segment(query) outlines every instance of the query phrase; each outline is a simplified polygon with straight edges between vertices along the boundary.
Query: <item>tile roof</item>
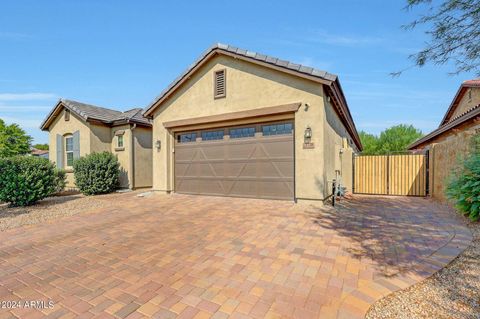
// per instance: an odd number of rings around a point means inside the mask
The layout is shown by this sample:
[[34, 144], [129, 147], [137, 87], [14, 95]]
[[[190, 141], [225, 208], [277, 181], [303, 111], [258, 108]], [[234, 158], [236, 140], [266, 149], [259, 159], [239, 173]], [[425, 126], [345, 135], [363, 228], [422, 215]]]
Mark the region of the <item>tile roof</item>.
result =
[[336, 81], [337, 76], [328, 72], [310, 67], [299, 64], [293, 63], [289, 61], [243, 49], [238, 48], [227, 44], [217, 43], [209, 48], [193, 63], [165, 89], [156, 97], [152, 103], [151, 103], [144, 109], [143, 114], [148, 113], [159, 100], [160, 100], [172, 89], [206, 57], [213, 51], [222, 51], [231, 53], [254, 59], [254, 60], [267, 63], [275, 66], [280, 67], [303, 74], [311, 76], [331, 82]]
[[476, 79], [467, 80], [463, 82], [462, 83], [457, 91], [457, 92], [442, 120], [440, 123], [439, 127], [447, 123], [451, 120], [450, 117], [453, 113], [463, 96], [466, 92], [468, 88], [475, 88], [479, 87], [480, 89], [480, 78], [476, 78]]
[[49, 119], [54, 115], [60, 105], [62, 105], [82, 118], [86, 121], [89, 120], [94, 120], [111, 125], [116, 124], [116, 122], [132, 122], [144, 125], [151, 126], [150, 121], [142, 115], [142, 108], [136, 108], [123, 112], [102, 107], [66, 99], [60, 99], [56, 106], [49, 114], [42, 123], [41, 128], [45, 130], [48, 126]]
[[475, 106], [456, 116], [446, 123], [441, 125], [441, 126], [427, 135], [411, 144], [407, 149], [414, 149], [440, 135], [468, 121], [469, 120], [474, 119], [480, 115], [480, 104]]

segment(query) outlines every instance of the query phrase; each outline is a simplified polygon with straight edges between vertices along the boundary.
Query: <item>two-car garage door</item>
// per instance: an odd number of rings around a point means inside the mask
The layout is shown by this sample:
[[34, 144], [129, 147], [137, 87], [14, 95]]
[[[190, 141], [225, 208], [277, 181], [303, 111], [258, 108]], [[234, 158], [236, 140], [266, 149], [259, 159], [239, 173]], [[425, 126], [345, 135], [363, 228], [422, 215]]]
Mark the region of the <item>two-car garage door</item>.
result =
[[294, 147], [293, 122], [277, 122], [220, 128], [208, 130], [196, 130], [183, 132], [175, 134], [175, 191], [179, 193], [277, 199], [294, 199]]

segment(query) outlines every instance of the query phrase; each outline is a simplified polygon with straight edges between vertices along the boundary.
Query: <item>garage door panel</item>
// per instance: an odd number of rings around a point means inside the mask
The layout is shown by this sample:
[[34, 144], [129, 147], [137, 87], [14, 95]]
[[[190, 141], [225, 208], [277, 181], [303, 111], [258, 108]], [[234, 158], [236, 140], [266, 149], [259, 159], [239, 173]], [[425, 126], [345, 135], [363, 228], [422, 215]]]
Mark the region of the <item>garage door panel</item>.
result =
[[[226, 138], [222, 140], [208, 141], [197, 140], [193, 142], [176, 143], [175, 152], [175, 191], [180, 193], [244, 197], [278, 199], [294, 199], [294, 148], [293, 135], [262, 136], [262, 132], [257, 132], [255, 136], [238, 138]], [[197, 136], [201, 136], [201, 132], [197, 132]]]

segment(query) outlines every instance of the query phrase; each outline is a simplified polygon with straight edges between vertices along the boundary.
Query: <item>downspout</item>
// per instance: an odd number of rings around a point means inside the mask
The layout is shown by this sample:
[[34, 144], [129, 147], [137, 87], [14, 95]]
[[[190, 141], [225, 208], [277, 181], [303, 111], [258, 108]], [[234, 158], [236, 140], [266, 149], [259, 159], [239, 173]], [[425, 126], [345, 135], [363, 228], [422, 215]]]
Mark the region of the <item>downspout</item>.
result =
[[131, 179], [130, 188], [131, 190], [135, 189], [135, 146], [134, 141], [135, 143], [134, 135], [134, 131], [138, 124], [134, 123], [130, 127], [131, 135], [131, 139], [130, 144], [131, 142], [130, 159], [131, 157], [130, 164]]

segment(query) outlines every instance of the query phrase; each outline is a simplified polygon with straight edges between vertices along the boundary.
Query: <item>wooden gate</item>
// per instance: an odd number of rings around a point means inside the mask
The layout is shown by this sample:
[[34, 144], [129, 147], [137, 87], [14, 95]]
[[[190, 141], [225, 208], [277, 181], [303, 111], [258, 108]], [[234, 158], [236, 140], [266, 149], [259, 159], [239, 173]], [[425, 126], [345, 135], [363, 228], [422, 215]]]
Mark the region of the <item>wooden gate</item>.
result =
[[354, 193], [363, 194], [401, 195], [408, 196], [426, 196], [428, 187], [427, 178], [427, 157], [424, 155], [378, 155], [373, 156], [354, 156]]

